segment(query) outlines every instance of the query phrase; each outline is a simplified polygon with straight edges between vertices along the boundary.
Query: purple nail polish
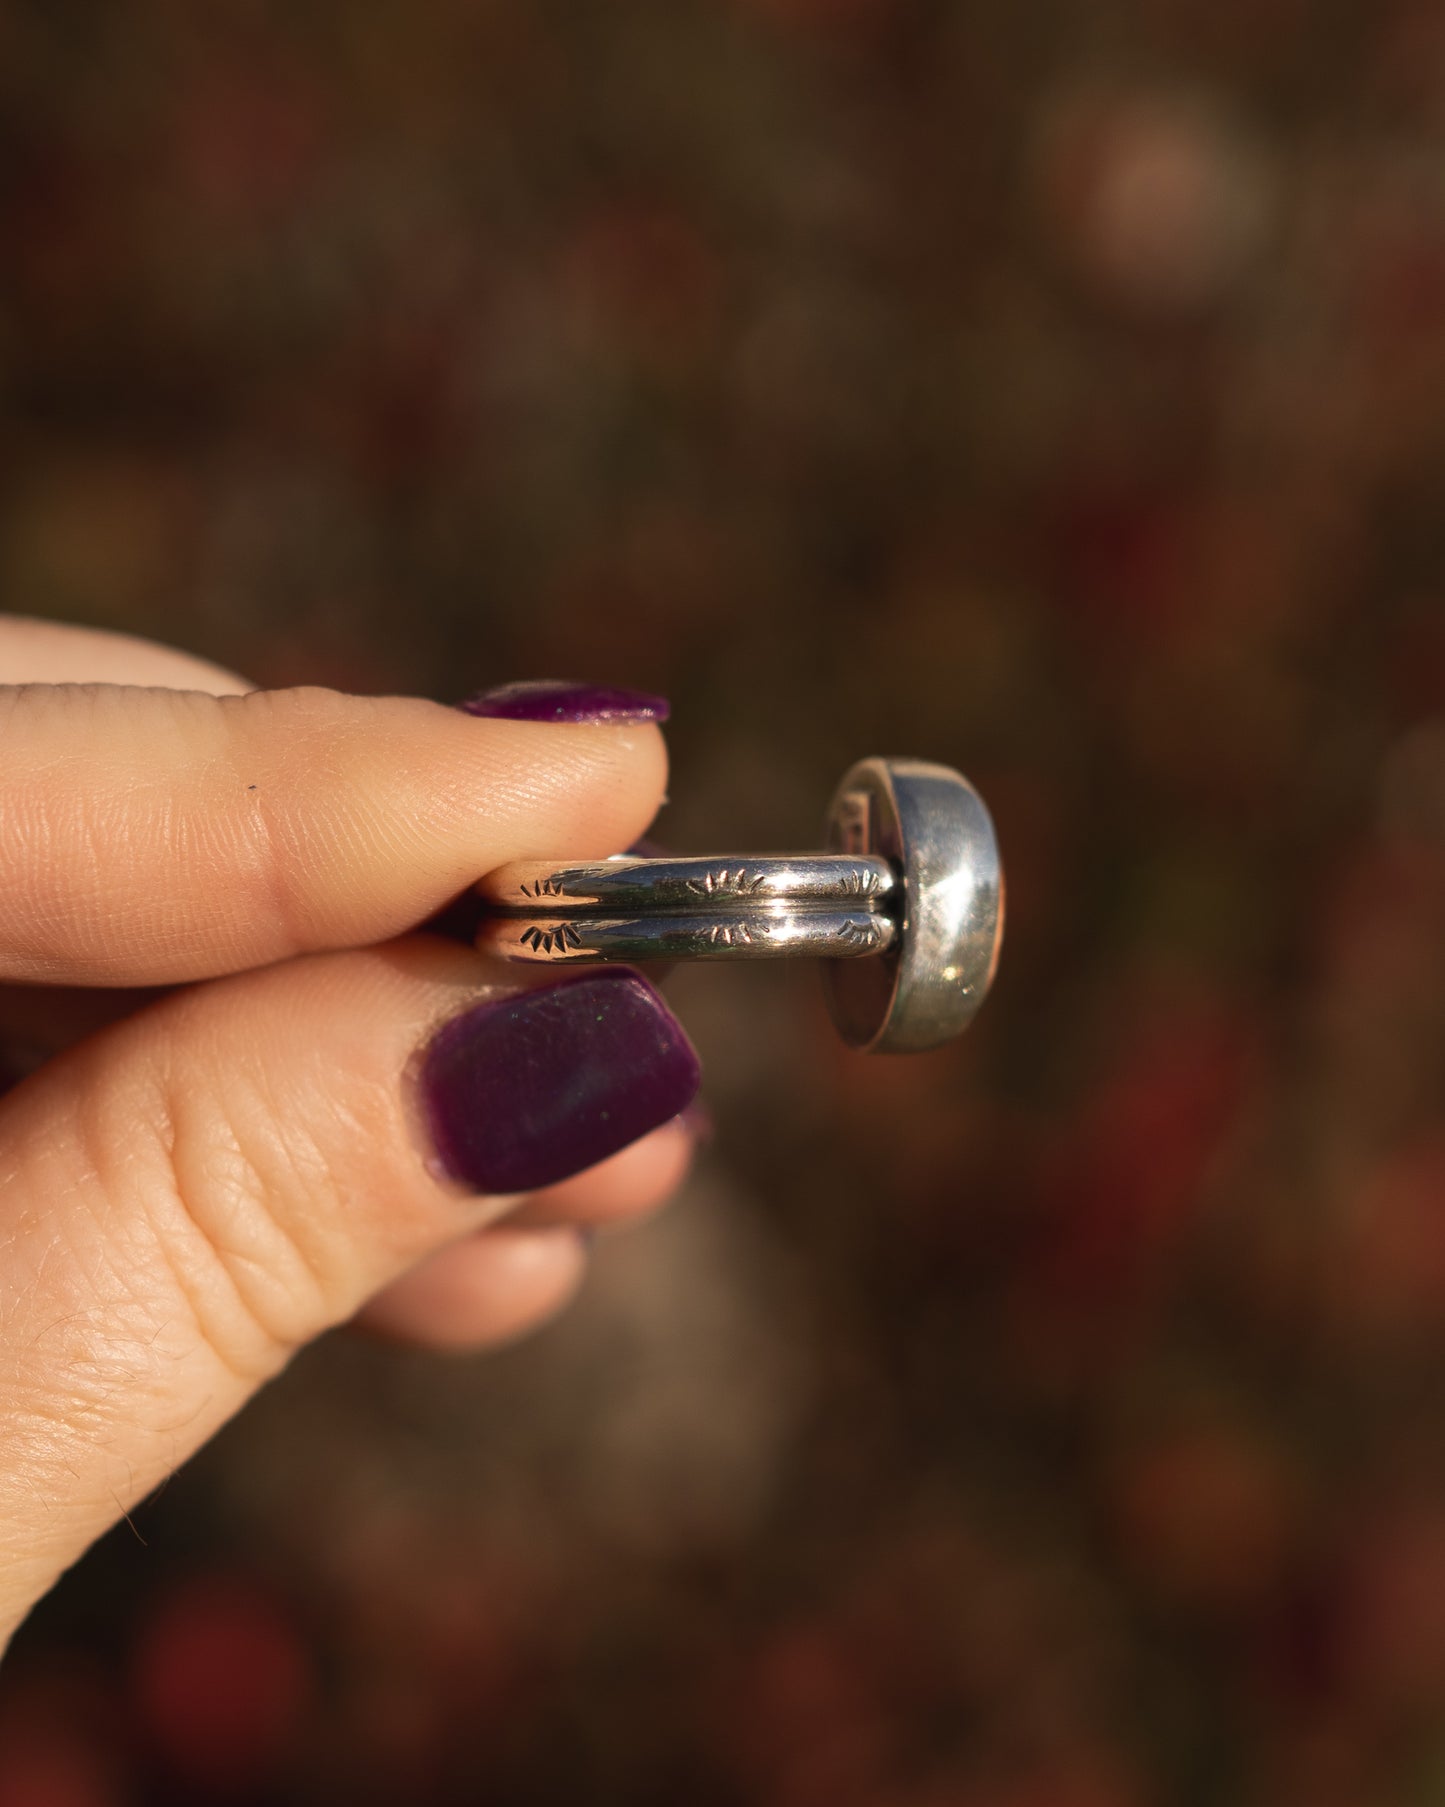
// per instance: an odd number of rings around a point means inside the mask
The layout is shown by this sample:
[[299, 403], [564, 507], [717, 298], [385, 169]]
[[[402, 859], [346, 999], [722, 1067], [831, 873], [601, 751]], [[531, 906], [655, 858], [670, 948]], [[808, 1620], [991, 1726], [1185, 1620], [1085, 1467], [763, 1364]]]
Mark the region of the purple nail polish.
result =
[[609, 725], [667, 721], [671, 708], [666, 698], [632, 690], [566, 681], [540, 680], [507, 684], [472, 696], [457, 706], [465, 712], [476, 716], [534, 722]]
[[553, 984], [478, 1004], [444, 1023], [422, 1052], [418, 1073], [421, 1106], [442, 1170], [479, 1193], [522, 1193], [554, 1183], [609, 1156], [686, 1109], [701, 1081], [698, 1058], [683, 1030], [648, 983], [628, 968], [583, 971]]

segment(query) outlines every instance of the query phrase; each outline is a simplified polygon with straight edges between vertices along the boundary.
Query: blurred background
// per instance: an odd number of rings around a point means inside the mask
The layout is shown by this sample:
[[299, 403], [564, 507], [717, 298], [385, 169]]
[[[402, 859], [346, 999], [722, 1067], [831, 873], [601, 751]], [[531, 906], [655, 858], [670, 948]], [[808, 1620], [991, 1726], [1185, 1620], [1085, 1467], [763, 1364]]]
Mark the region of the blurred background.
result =
[[683, 969], [669, 987], [704, 1056], [717, 1137], [672, 1213], [600, 1248], [585, 1299], [554, 1329], [497, 1357], [448, 1363], [329, 1339], [73, 1573], [16, 1642], [0, 1702], [0, 1807], [189, 1802], [617, 1803], [617, 1807], [1361, 1807], [1445, 1799], [1445, 15], [1433, 1], [618, 0], [592, 9], [542, 0], [138, 0], [114, 9], [50, 0], [0, 9], [0, 599], [5, 607], [172, 640], [262, 681], [458, 697], [515, 676], [615, 681], [672, 695], [673, 798], [655, 832], [677, 849], [812, 846], [833, 782], [858, 755], [903, 752], [960, 765], [993, 805], [1009, 870], [1009, 937], [995, 994], [967, 1038], [937, 1056], [867, 1061], [838, 1048], [810, 971]]

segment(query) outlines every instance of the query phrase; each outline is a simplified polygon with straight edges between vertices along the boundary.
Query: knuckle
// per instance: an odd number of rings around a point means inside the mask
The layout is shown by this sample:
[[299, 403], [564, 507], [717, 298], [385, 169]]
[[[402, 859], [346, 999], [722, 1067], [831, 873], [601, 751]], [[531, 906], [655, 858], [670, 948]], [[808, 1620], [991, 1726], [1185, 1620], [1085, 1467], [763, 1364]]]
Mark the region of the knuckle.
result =
[[334, 832], [334, 813], [307, 811], [304, 800], [344, 784], [347, 771], [345, 713], [341, 696], [317, 686], [257, 692], [219, 699], [235, 811], [227, 815], [234, 841], [225, 863], [234, 874], [243, 910], [272, 924], [278, 942], [296, 953], [315, 944], [318, 925], [313, 921], [317, 873], [332, 857], [327, 835]]
[[104, 1194], [134, 1202], [115, 1229], [141, 1245], [126, 1250], [128, 1268], [150, 1297], [181, 1306], [203, 1344], [234, 1374], [251, 1386], [274, 1374], [296, 1348], [345, 1313], [350, 1284], [347, 1237], [336, 1234], [337, 1186], [322, 1149], [292, 1114], [278, 1113], [261, 1070], [228, 1065], [220, 1084], [191, 1058], [185, 1071], [153, 1075], [147, 1096], [98, 1102], [90, 1136]]
[[346, 1290], [345, 1239], [327, 1233], [336, 1216], [335, 1182], [320, 1148], [291, 1120], [283, 1134], [263, 1084], [232, 1073], [228, 1077], [224, 1106], [214, 1096], [200, 1101], [186, 1092], [171, 1102], [169, 1152], [175, 1232], [171, 1243], [196, 1249], [198, 1278], [213, 1277], [208, 1298], [212, 1345], [255, 1349], [270, 1367], [331, 1321]]

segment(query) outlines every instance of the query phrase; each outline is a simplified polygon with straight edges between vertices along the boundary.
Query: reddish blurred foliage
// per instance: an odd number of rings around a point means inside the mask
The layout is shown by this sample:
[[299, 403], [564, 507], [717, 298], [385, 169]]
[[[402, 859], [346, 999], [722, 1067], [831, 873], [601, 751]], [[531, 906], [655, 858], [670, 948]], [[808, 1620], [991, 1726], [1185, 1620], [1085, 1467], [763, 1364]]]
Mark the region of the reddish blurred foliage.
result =
[[612, 343], [635, 344], [638, 357], [648, 363], [670, 361], [708, 347], [720, 299], [718, 289], [724, 270], [695, 223], [682, 213], [656, 205], [617, 202], [584, 221], [573, 242], [565, 248], [561, 281], [564, 290], [590, 318], [593, 329]]
[[299, 1633], [278, 1601], [237, 1577], [221, 1575], [190, 1580], [159, 1601], [145, 1624], [133, 1657], [132, 1684], [135, 1709], [164, 1766], [190, 1785], [214, 1794], [242, 1798], [281, 1768], [313, 1693], [312, 1660]]
[[173, 132], [181, 175], [190, 183], [197, 206], [244, 231], [274, 226], [300, 201], [307, 183], [315, 179], [328, 136], [321, 114], [323, 96], [295, 67], [278, 55], [239, 54], [232, 49], [196, 70], [179, 89]]
[[1114, 1482], [1118, 1534], [1123, 1555], [1168, 1601], [1226, 1613], [1276, 1588], [1298, 1534], [1299, 1490], [1282, 1466], [1280, 1455], [1261, 1436], [1206, 1421], [1172, 1427], [1118, 1459]]
[[1045, 1156], [1042, 1178], [1045, 1217], [1054, 1229], [1041, 1260], [1041, 1279], [1053, 1302], [1065, 1307], [1070, 1296], [1102, 1297], [1115, 1302], [1141, 1285], [1186, 1232], [1203, 1199], [1203, 1180], [1242, 1102], [1251, 1048], [1249, 1026], [1212, 1001], [1148, 1012], [1125, 1032], [1125, 1040], [1093, 1083], [1077, 1122], [1064, 1126]]
[[89, 1669], [82, 1658], [9, 1689], [0, 1711], [0, 1807], [119, 1807], [128, 1797], [125, 1757], [131, 1736], [118, 1703], [106, 1693], [102, 1675]]

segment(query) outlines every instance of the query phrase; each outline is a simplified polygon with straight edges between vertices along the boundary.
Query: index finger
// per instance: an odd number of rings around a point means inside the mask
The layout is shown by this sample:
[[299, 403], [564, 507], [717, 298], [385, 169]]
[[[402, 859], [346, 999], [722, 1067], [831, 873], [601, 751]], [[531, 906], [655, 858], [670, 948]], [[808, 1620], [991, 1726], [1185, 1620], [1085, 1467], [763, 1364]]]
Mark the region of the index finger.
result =
[[365, 945], [389, 938], [425, 919], [494, 865], [527, 855], [599, 857], [628, 844], [645, 829], [662, 799], [667, 764], [661, 734], [648, 721], [594, 726], [479, 718], [422, 698], [356, 697], [316, 686], [228, 695], [109, 684], [0, 685], [0, 979], [93, 985], [167, 984], [223, 974], [311, 951]]

